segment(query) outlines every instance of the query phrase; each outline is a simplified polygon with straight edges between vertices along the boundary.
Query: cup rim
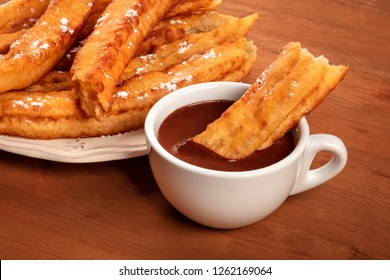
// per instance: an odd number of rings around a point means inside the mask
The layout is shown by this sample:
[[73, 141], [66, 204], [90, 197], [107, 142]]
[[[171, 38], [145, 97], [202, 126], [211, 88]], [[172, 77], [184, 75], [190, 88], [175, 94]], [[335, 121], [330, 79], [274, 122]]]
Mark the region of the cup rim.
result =
[[[258, 169], [243, 171], [226, 171], [210, 169], [194, 165], [179, 159], [167, 151], [159, 142], [157, 138], [157, 133], [160, 126], [156, 127], [155, 123], [158, 119], [158, 116], [163, 108], [170, 105], [177, 98], [184, 100], [186, 96], [194, 91], [211, 87], [228, 87], [230, 86], [237, 87], [237, 90], [243, 90], [249, 88], [250, 85], [242, 82], [209, 82], [205, 83], [201, 83], [184, 87], [170, 93], [159, 100], [155, 104], [150, 110], [146, 118], [144, 127], [145, 135], [147, 140], [148, 152], [152, 149], [169, 162], [181, 168], [191, 172], [216, 177], [232, 178], [252, 176], [272, 172], [287, 166], [303, 153], [310, 134], [308, 123], [305, 117], [302, 117], [295, 129], [294, 134], [298, 133], [298, 140], [293, 151], [287, 156], [281, 160], [271, 165]], [[183, 101], [182, 105], [175, 106], [167, 112], [165, 118], [175, 110], [184, 106], [197, 102], [211, 100], [221, 100], [221, 98], [215, 99], [211, 93], [210, 98], [192, 102], [187, 102]]]

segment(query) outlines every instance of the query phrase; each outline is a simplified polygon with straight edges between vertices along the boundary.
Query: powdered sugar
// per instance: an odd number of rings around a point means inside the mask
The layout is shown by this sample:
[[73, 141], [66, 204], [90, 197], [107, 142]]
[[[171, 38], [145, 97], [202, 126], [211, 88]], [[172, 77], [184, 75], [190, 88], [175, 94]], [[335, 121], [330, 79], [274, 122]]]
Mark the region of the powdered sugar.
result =
[[165, 82], [167, 83], [162, 83], [160, 84], [160, 88], [164, 90], [165, 89], [167, 89], [169, 91], [175, 91], [177, 88], [177, 84], [170, 82]]
[[53, 97], [51, 96], [46, 96], [48, 95], [44, 96], [40, 96], [36, 98], [33, 98], [29, 96], [24, 98], [23, 100], [17, 99], [11, 101], [13, 107], [17, 107], [22, 109], [26, 109], [27, 110], [32, 108], [33, 109], [41, 109], [44, 105], [45, 103], [49, 102], [49, 99], [53, 99]]
[[12, 106], [14, 107], [18, 107], [17, 106], [21, 108], [28, 109], [29, 107], [30, 106], [23, 101], [21, 100], [13, 100], [12, 102]]
[[166, 82], [162, 82], [157, 86], [152, 87], [152, 90], [167, 90], [169, 93], [178, 89], [178, 83], [185, 81], [187, 83], [191, 83], [191, 82], [193, 78], [191, 75], [184, 76], [180, 76], [183, 74], [179, 72], [174, 73], [170, 72], [166, 73], [170, 75], [176, 75], [170, 81]]
[[48, 49], [49, 48], [49, 44], [48, 43], [44, 43], [40, 45], [39, 48], [44, 49]]
[[135, 74], [138, 75], [142, 74], [146, 69], [145, 67], [139, 67], [138, 69], [137, 67]]
[[183, 20], [177, 19], [171, 19], [170, 22], [170, 24], [183, 24], [186, 22], [181, 21]]
[[24, 109], [28, 109], [32, 107], [35, 108], [41, 108], [44, 104], [44, 102], [42, 101], [34, 101], [26, 102], [22, 100], [13, 100], [12, 102], [12, 106], [14, 107], [18, 107]]
[[180, 47], [178, 51], [181, 55], [182, 54], [188, 50], [192, 45], [193, 44], [189, 44], [189, 43], [185, 41], [181, 43], [180, 42]]
[[148, 93], [145, 93], [145, 94], [137, 96], [136, 99], [138, 100], [142, 100], [150, 98], [149, 97]]
[[260, 85], [262, 85], [264, 83], [265, 79], [266, 78], [269, 71], [271, 67], [270, 65], [269, 67], [267, 67], [257, 79], [256, 82], [257, 83]]
[[108, 18], [109, 14], [108, 12], [106, 13], [100, 17], [97, 21], [96, 25], [98, 26], [99, 25], [105, 20]]
[[119, 98], [124, 98], [124, 99], [128, 97], [128, 92], [124, 91], [118, 91], [117, 93], [116, 91], [116, 96], [121, 97]]
[[142, 60], [149, 60], [154, 58], [157, 56], [154, 54], [149, 54], [145, 55], [138, 57]]
[[74, 30], [68, 27], [70, 26], [68, 26], [69, 20], [66, 18], [61, 18], [60, 20], [61, 26], [60, 24], [60, 28], [63, 33], [70, 32], [68, 33], [73, 34], [74, 32]]
[[291, 83], [291, 87], [294, 88], [298, 87], [297, 86], [297, 85], [296, 81], [292, 81]]
[[133, 18], [138, 16], [138, 12], [137, 11], [133, 9], [128, 9], [130, 10], [126, 11], [125, 16], [127, 17], [131, 17]]
[[220, 53], [216, 53], [214, 48], [212, 48], [206, 52], [202, 55], [202, 58], [205, 59], [216, 58], [217, 56], [221, 57], [223, 55]]

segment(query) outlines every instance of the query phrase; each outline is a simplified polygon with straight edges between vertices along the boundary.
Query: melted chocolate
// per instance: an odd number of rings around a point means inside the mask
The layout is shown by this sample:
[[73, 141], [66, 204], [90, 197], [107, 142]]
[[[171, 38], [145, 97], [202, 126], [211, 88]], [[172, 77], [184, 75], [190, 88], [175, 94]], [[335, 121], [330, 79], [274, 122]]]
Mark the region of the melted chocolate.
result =
[[294, 138], [290, 131], [280, 140], [267, 149], [257, 151], [243, 159], [235, 160], [227, 159], [206, 148], [203, 146], [191, 141], [192, 138], [206, 129], [207, 125], [217, 119], [232, 103], [231, 101], [221, 100], [216, 101], [208, 101], [192, 104], [178, 109], [168, 116], [162, 123], [158, 132], [158, 139], [160, 143], [169, 153], [182, 160], [191, 164], [210, 169], [226, 171], [244, 171], [262, 168], [273, 164], [284, 158], [291, 153], [294, 148]]

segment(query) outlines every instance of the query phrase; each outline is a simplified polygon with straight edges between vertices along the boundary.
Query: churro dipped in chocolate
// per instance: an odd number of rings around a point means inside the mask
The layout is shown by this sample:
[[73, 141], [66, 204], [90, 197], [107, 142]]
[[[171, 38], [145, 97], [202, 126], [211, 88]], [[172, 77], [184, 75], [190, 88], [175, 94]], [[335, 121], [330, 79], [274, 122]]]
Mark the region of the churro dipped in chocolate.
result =
[[322, 56], [315, 58], [307, 49], [302, 49], [300, 43], [293, 42], [286, 45], [277, 59], [269, 68], [265, 70], [253, 85], [246, 91], [244, 95], [223, 113], [221, 117], [209, 125], [205, 131], [194, 137], [193, 141], [206, 147], [223, 157], [230, 159], [241, 159], [251, 154], [257, 149], [263, 149], [271, 145], [278, 140], [298, 123], [302, 117], [318, 106], [346, 75], [348, 67], [341, 65], [337, 66], [329, 65], [328, 60]]

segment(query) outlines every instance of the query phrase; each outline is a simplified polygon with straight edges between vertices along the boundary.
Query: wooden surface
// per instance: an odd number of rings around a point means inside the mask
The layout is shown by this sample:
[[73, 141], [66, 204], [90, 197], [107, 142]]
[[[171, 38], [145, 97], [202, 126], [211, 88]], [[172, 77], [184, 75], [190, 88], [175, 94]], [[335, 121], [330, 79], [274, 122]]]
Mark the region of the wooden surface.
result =
[[[291, 197], [274, 213], [255, 225], [235, 230], [217, 230], [198, 225], [175, 211], [162, 196], [151, 174], [147, 157], [93, 164], [65, 164], [30, 158], [0, 151], [0, 259], [390, 259], [390, 121], [390, 2], [385, 0], [325, 1], [226, 0], [218, 7], [219, 11], [242, 17], [258, 10], [260, 18], [249, 36], [258, 47], [257, 65], [245, 82], [253, 82], [263, 69], [273, 61], [284, 44], [290, 41], [298, 41], [316, 55], [324, 54], [334, 64], [347, 64], [351, 68], [346, 78], [326, 100], [308, 118], [312, 133], [332, 133], [343, 139], [349, 152], [349, 160], [343, 172], [330, 181], [317, 188]], [[321, 153], [315, 164], [323, 163], [329, 156]]]

